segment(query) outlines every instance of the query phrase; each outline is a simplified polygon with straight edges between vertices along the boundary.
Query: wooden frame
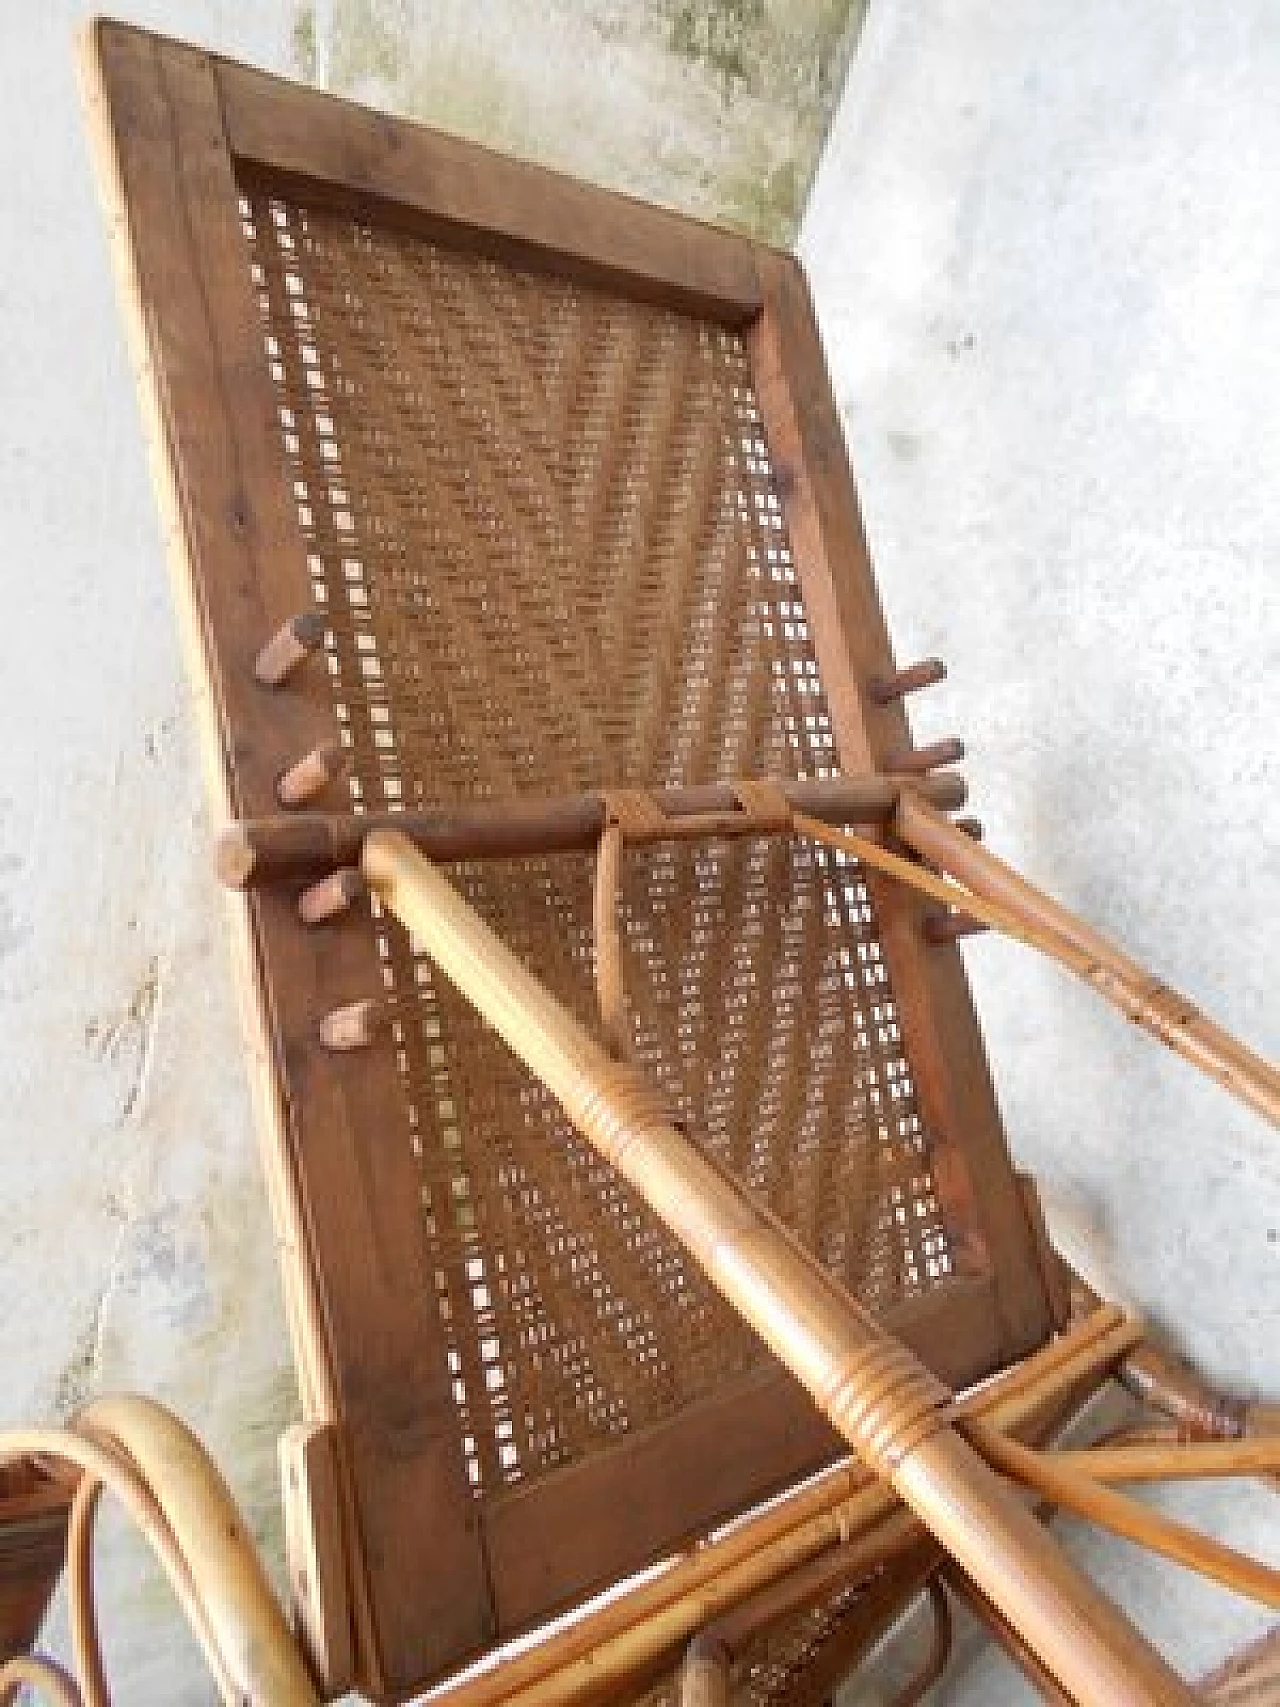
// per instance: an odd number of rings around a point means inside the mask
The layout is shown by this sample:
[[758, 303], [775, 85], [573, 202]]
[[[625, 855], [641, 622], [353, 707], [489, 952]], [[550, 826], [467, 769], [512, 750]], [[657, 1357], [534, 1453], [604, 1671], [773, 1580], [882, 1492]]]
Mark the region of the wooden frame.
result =
[[[281, 489], [271, 401], [237, 205], [238, 186], [260, 179], [530, 268], [587, 281], [743, 329], [828, 693], [844, 771], [886, 772], [911, 746], [902, 704], [877, 690], [895, 671], [807, 288], [796, 261], [769, 249], [120, 25], [95, 23], [85, 40], [86, 83], [175, 574], [215, 804], [225, 817], [258, 818], [276, 811], [275, 778], [331, 733], [323, 686], [265, 695], [253, 671], [261, 646], [306, 600], [302, 541]], [[320, 1047], [317, 1017], [379, 982], [375, 945], [367, 931], [299, 932], [291, 894], [267, 888], [233, 902], [261, 1133], [308, 1421], [333, 1430], [359, 1679], [374, 1694], [397, 1697], [624, 1573], [836, 1455], [838, 1441], [785, 1372], [770, 1369], [653, 1433], [567, 1471], [555, 1483], [502, 1498], [481, 1529], [456, 1453], [446, 1366], [405, 1276], [425, 1269], [411, 1156], [363, 1137], [398, 1119], [401, 1095], [388, 1043], [347, 1057]], [[925, 941], [923, 902], [893, 885], [874, 882], [883, 939], [923, 1107], [949, 1165], [939, 1185], [978, 1230], [952, 1283], [892, 1314], [889, 1324], [944, 1380], [964, 1383], [1009, 1363], [1045, 1340], [1056, 1318], [1035, 1232], [1009, 1163], [974, 1012], [957, 952]], [[624, 1530], [613, 1519], [621, 1480], [636, 1520]], [[579, 1536], [571, 1561], [554, 1538], [567, 1521]]]

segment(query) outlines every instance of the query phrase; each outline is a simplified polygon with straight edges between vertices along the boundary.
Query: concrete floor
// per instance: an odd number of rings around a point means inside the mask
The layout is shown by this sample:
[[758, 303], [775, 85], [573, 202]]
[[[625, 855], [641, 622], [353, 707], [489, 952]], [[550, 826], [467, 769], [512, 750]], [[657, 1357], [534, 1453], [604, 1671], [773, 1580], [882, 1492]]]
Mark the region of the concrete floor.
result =
[[[902, 658], [942, 653], [952, 678], [919, 700], [918, 731], [967, 738], [975, 806], [990, 840], [1268, 1055], [1280, 1054], [1275, 970], [1280, 941], [1280, 669], [1280, 10], [1265, 0], [1209, 10], [1189, 0], [1117, 7], [1104, 0], [958, 0], [914, 6], [874, 3], [801, 230], [885, 598]], [[1075, 1259], [1117, 1295], [1138, 1301], [1218, 1378], [1280, 1393], [1280, 1149], [1266, 1126], [1134, 1033], [1079, 985], [1013, 947], [983, 938], [966, 949], [1014, 1151], [1041, 1179], [1055, 1233]], [[1081, 1537], [1076, 1546], [1182, 1667], [1196, 1673], [1262, 1621], [1246, 1606], [1120, 1547]], [[1280, 1509], [1271, 1495], [1217, 1492], [1161, 1501], [1280, 1559]], [[1032, 1699], [996, 1660], [977, 1661], [936, 1699], [967, 1703]]]
[[[922, 734], [964, 733], [988, 835], [1264, 1050], [1280, 1054], [1280, 1016], [1269, 985], [1277, 944], [1276, 682], [1280, 435], [1280, 12], [1261, 0], [1211, 12], [1189, 0], [1132, 5], [876, 0], [808, 213], [805, 243], [900, 655], [946, 654], [954, 677], [919, 709]], [[102, 1386], [141, 1386], [176, 1404], [208, 1438], [269, 1549], [275, 1549], [274, 1436], [295, 1407], [181, 674], [140, 434], [75, 99], [69, 42], [78, 7], [0, 0], [0, 163], [6, 183], [0, 499], [6, 518], [6, 621], [0, 629], [0, 707], [9, 735], [0, 796], [0, 1173], [12, 1211], [0, 1268], [3, 1421], [59, 1413]], [[1262, 1126], [1144, 1043], [1060, 974], [986, 941], [968, 950], [1014, 1146], [1041, 1177], [1061, 1241], [1112, 1290], [1143, 1300], [1216, 1374], [1279, 1393], [1280, 1152]], [[195, 1704], [209, 1694], [154, 1576], [129, 1552], [113, 1553], [104, 1612], [122, 1695]], [[1198, 1670], [1260, 1621], [1168, 1571], [1136, 1574], [1122, 1550], [1080, 1540], [1081, 1548], [1183, 1666]], [[151, 0], [129, 14], [279, 67], [292, 61], [299, 6]], [[1262, 1552], [1278, 1552], [1274, 1505], [1256, 1495], [1177, 1500]], [[947, 1700], [1016, 1701], [1027, 1697], [994, 1661], [972, 1660]]]

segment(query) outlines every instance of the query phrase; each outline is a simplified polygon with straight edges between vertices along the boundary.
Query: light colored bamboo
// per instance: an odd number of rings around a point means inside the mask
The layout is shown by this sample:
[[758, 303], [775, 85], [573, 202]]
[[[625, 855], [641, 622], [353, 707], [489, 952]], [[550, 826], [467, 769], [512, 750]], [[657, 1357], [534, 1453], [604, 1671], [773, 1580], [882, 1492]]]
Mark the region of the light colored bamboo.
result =
[[1080, 1703], [1064, 1692], [1038, 1659], [985, 1596], [953, 1565], [943, 1566], [942, 1576], [947, 1586], [984, 1627], [989, 1635], [1023, 1673], [1042, 1700], [1052, 1707], [1088, 1707], [1088, 1703]]
[[21, 1689], [34, 1690], [38, 1696], [45, 1696], [58, 1707], [82, 1707], [75, 1682], [59, 1665], [44, 1657], [20, 1653], [0, 1662], [0, 1707], [11, 1707]]
[[623, 946], [618, 914], [623, 852], [623, 834], [617, 823], [606, 824], [598, 845], [593, 894], [593, 924], [595, 955], [595, 973], [602, 1034], [609, 1052], [617, 1059], [631, 1059], [633, 1052], [625, 998]]
[[[223, 1700], [231, 1707], [318, 1707], [318, 1698], [227, 1487], [194, 1436], [158, 1404], [140, 1397], [115, 1397], [96, 1401], [78, 1416], [72, 1429], [20, 1429], [0, 1433], [0, 1462], [31, 1456], [52, 1458], [74, 1466], [118, 1497], [159, 1559], [202, 1648]], [[75, 1537], [77, 1577], [88, 1574], [89, 1512], [86, 1506]], [[76, 1639], [78, 1649], [87, 1639], [82, 1631]]]
[[1225, 1441], [1197, 1442], [1134, 1440], [1073, 1451], [1055, 1451], [1052, 1462], [1061, 1469], [1078, 1472], [1098, 1482], [1141, 1483], [1180, 1480], [1280, 1474], [1280, 1437], [1259, 1436]]
[[73, 1503], [68, 1530], [66, 1554], [67, 1600], [73, 1650], [83, 1707], [111, 1707], [99, 1640], [93, 1574], [93, 1527], [103, 1485], [93, 1475], [84, 1475], [80, 1480]]
[[575, 1126], [623, 1175], [706, 1271], [710, 1279], [797, 1378], [843, 1437], [902, 1497], [1066, 1685], [1099, 1707], [1191, 1703], [1191, 1694], [1150, 1645], [1058, 1549], [1016, 1496], [950, 1425], [945, 1395], [933, 1378], [731, 1176], [667, 1121], [655, 1095], [634, 1067], [611, 1059], [404, 836], [382, 831], [366, 839], [361, 867], [373, 891], [560, 1103]]
[[1280, 1572], [1137, 1502], [1064, 1463], [1054, 1454], [1036, 1453], [978, 1421], [967, 1425], [967, 1430], [986, 1460], [1055, 1504], [1270, 1608], [1280, 1608]]
[[1161, 983], [1104, 936], [1028, 882], [981, 845], [957, 833], [948, 820], [912, 792], [904, 790], [894, 821], [894, 830], [908, 846], [959, 881], [970, 898], [956, 904], [979, 916], [974, 896], [1020, 924], [1010, 934], [1022, 936], [1086, 980], [1127, 1017], [1216, 1081], [1276, 1126], [1280, 1126], [1280, 1071], [1195, 1008], [1186, 998]]

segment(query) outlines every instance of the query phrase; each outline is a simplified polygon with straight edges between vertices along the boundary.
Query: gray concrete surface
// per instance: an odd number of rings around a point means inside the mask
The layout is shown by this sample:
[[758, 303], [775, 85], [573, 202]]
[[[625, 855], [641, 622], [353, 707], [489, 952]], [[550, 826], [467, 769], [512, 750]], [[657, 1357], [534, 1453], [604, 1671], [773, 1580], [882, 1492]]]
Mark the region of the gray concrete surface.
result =
[[[1276, 969], [1280, 891], [1280, 607], [1280, 197], [1280, 11], [1266, 0], [1208, 9], [1190, 0], [1119, 6], [1100, 0], [943, 0], [917, 5], [874, 3], [801, 229], [883, 589], [902, 658], [941, 652], [953, 675], [919, 702], [918, 731], [968, 739], [975, 805], [991, 841], [1266, 1053], [1280, 1055]], [[1134, 1033], [1081, 987], [1014, 947], [984, 939], [966, 948], [1013, 1147], [1041, 1179], [1054, 1231], [1076, 1260], [1119, 1296], [1137, 1300], [1217, 1377], [1280, 1392], [1280, 1149], [1268, 1128]], [[1116, 1545], [1077, 1535], [1074, 1544], [1183, 1667], [1196, 1672], [1262, 1620], [1239, 1602]], [[1160, 1502], [1280, 1559], [1274, 1495], [1183, 1494]], [[997, 1661], [982, 1659], [937, 1699], [965, 1703], [1032, 1699]]]

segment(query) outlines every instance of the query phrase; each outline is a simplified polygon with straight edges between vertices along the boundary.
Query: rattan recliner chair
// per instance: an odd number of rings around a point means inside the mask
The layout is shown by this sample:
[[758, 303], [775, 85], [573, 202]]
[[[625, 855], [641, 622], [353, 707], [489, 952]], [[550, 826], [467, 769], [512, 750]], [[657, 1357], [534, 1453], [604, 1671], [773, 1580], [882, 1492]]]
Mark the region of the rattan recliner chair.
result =
[[[1031, 1187], [1010, 1162], [956, 943], [976, 923], [1010, 931], [1088, 979], [1131, 1018], [1277, 1121], [1278, 1075], [984, 850], [963, 822], [957, 744], [915, 748], [903, 705], [940, 667], [894, 665], [803, 275], [789, 256], [123, 26], [96, 24], [83, 45], [86, 85], [193, 677], [238, 945], [268, 1187], [278, 1231], [305, 1416], [281, 1444], [294, 1634], [275, 1605], [217, 1478], [181, 1426], [141, 1400], [101, 1402], [71, 1428], [7, 1439], [6, 1456], [81, 1468], [68, 1541], [83, 1697], [105, 1698], [86, 1584], [95, 1490], [117, 1487], [162, 1553], [228, 1701], [298, 1702], [353, 1687], [392, 1702], [443, 1682], [450, 1707], [660, 1700], [821, 1702], [916, 1596], [931, 1596], [940, 1634], [921, 1688], [944, 1658], [948, 1594], [969, 1604], [1050, 1699], [1103, 1705], [1191, 1701], [1190, 1690], [1054, 1544], [1042, 1508], [1076, 1510], [1276, 1606], [1280, 1575], [1133, 1503], [1115, 1481], [1280, 1469], [1272, 1412], [1224, 1400], [1146, 1343], [1139, 1319], [1096, 1298], [1050, 1249]], [[1088, 1453], [1040, 1450], [1114, 1376], [1162, 1411], [1169, 1425]], [[40, 1673], [24, 1656], [0, 1680]]]

